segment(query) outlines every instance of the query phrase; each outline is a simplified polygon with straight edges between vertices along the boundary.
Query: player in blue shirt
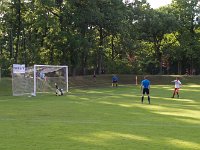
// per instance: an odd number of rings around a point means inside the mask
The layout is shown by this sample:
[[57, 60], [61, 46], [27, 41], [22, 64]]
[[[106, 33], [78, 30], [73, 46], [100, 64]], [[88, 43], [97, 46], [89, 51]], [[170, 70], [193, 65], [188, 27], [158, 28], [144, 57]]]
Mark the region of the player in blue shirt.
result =
[[150, 88], [150, 82], [145, 75], [144, 80], [142, 80], [141, 85], [142, 95], [141, 102], [143, 103], [145, 93], [146, 93], [148, 97], [148, 101], [150, 105], [150, 96], [149, 94], [150, 90], [149, 92]]
[[112, 80], [112, 87], [116, 86], [117, 88], [118, 84], [118, 77], [115, 75], [113, 75]]

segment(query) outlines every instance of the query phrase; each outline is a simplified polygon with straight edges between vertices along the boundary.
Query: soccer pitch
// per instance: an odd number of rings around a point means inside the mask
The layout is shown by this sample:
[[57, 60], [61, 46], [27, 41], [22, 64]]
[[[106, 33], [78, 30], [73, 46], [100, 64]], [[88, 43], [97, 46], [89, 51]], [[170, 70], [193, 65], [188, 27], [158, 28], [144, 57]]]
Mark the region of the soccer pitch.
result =
[[67, 94], [63, 96], [47, 95], [39, 95], [35, 97], [15, 97], [1, 94], [0, 99], [0, 149], [5, 150], [94, 150], [168, 150], [189, 149], [194, 150], [200, 149], [200, 100], [199, 98], [200, 86], [194, 85], [184, 85], [180, 92], [180, 98], [170, 98], [172, 94], [173, 86], [159, 85], [151, 85], [151, 102], [150, 106], [145, 95], [144, 104], [141, 104], [141, 94], [139, 86], [129, 85], [121, 85], [117, 88], [110, 87], [102, 88], [73, 89]]

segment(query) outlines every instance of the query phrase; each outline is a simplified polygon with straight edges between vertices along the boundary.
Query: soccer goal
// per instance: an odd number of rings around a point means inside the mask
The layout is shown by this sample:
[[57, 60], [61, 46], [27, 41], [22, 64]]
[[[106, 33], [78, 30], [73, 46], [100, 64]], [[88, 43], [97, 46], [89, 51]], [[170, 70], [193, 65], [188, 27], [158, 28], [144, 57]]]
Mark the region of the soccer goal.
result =
[[12, 86], [13, 96], [18, 96], [27, 94], [31, 94], [32, 96], [36, 96], [37, 93], [55, 93], [56, 89], [55, 83], [60, 89], [62, 89], [64, 93], [69, 91], [68, 90], [68, 66], [45, 65], [35, 65], [31, 67], [25, 67], [24, 72], [23, 69], [18, 69], [23, 65], [16, 65], [17, 64], [13, 65], [12, 82]]

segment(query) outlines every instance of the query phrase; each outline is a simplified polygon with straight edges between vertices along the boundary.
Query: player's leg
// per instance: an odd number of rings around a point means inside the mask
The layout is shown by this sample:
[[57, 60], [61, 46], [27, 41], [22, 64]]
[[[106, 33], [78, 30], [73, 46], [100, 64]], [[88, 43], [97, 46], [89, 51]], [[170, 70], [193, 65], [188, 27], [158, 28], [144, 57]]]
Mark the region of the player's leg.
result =
[[116, 86], [116, 82], [114, 81], [112, 81], [112, 87]]
[[59, 92], [57, 88], [56, 90], [56, 96], [58, 96], [58, 92]]
[[176, 91], [176, 87], [173, 92], [173, 94], [172, 98], [174, 98]]
[[142, 94], [141, 101], [142, 104], [144, 100], [144, 94]]
[[177, 88], [176, 90], [177, 98], [179, 98], [179, 89]]
[[146, 93], [147, 93], [148, 98], [148, 102], [150, 105], [150, 100], [149, 89], [147, 89]]
[[145, 88], [143, 88], [141, 100], [141, 103], [143, 103], [144, 99], [145, 91], [146, 93]]

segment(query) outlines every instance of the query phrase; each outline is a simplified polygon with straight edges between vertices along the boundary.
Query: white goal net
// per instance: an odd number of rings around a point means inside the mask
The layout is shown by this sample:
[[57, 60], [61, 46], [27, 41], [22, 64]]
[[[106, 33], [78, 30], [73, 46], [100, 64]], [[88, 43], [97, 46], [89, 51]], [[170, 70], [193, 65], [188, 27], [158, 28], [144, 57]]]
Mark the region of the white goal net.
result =
[[56, 87], [55, 85], [56, 83], [58, 87], [64, 91], [62, 92], [68, 92], [68, 66], [64, 66], [44, 65], [35, 65], [32, 67], [26, 67], [24, 72], [22, 71], [14, 71], [14, 69], [13, 68], [12, 79], [12, 87], [13, 95], [16, 96], [28, 94], [30, 94], [34, 96], [38, 93], [51, 93], [56, 91]]

